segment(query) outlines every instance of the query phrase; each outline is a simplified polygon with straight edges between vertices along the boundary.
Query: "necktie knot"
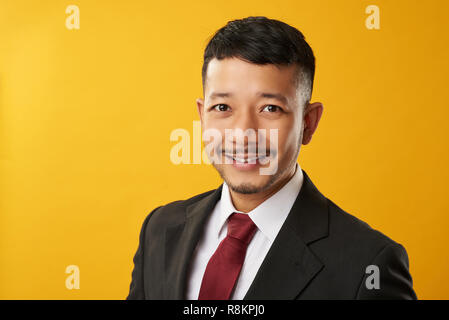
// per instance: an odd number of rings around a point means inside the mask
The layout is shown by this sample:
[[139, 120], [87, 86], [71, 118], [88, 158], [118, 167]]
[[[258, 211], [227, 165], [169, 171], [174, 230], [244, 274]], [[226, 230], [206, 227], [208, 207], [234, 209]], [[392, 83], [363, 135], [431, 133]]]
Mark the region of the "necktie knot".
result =
[[243, 213], [233, 213], [228, 219], [228, 228], [227, 235], [231, 237], [239, 240], [246, 244], [249, 244], [257, 229], [256, 225], [254, 223], [248, 215]]

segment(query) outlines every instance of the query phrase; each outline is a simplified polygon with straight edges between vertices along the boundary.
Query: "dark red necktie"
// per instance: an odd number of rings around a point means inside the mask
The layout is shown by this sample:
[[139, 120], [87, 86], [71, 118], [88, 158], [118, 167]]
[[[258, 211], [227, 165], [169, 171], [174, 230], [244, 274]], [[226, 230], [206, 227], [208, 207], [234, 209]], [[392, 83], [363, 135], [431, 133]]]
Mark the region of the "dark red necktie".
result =
[[204, 273], [198, 300], [228, 300], [232, 292], [242, 267], [245, 257], [247, 247], [257, 230], [256, 226], [247, 214], [241, 213], [232, 213], [228, 219], [227, 230], [227, 236], [222, 240], [217, 249], [210, 259]]

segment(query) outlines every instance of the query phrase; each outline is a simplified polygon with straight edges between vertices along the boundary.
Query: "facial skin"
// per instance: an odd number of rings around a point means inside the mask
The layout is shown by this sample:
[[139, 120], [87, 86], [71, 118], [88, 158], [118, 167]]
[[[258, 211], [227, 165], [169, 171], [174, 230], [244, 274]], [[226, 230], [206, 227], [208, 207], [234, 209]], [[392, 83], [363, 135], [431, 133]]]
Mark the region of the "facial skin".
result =
[[[229, 187], [232, 200], [236, 209], [243, 212], [249, 212], [285, 185], [295, 173], [295, 168], [301, 144], [309, 144], [322, 114], [323, 106], [319, 102], [308, 104], [304, 112], [300, 94], [301, 84], [296, 85], [295, 79], [297, 66], [256, 65], [237, 58], [228, 58], [220, 60], [214, 58], [209, 62], [204, 91], [204, 100], [200, 98], [196, 100], [203, 132], [208, 129], [214, 128], [220, 131], [223, 138], [223, 151], [229, 151], [229, 145], [224, 145], [225, 129], [243, 129], [266, 130], [266, 147], [270, 147], [270, 129], [278, 129], [277, 154], [277, 171], [271, 175], [260, 175], [259, 167], [269, 167], [269, 163], [250, 170], [242, 170], [231, 164], [227, 164], [223, 154], [221, 164], [212, 163]], [[237, 139], [232, 140], [234, 151], [248, 148], [249, 139], [245, 138], [244, 145], [238, 143]], [[262, 96], [261, 93], [268, 93], [283, 96], [285, 100], [272, 97]], [[216, 93], [227, 93], [228, 95], [217, 96]], [[258, 141], [251, 139], [256, 145]]]

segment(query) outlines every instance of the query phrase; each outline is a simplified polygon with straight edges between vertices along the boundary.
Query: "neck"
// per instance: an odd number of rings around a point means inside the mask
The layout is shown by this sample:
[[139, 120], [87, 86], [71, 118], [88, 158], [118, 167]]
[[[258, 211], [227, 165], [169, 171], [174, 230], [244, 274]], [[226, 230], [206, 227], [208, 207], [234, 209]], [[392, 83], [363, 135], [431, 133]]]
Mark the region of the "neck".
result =
[[283, 178], [280, 179], [268, 189], [264, 191], [258, 193], [250, 194], [244, 194], [236, 192], [229, 188], [231, 199], [236, 210], [247, 213], [251, 211], [268, 199], [274, 194], [278, 191], [292, 178], [296, 171], [296, 164], [292, 169], [287, 171]]

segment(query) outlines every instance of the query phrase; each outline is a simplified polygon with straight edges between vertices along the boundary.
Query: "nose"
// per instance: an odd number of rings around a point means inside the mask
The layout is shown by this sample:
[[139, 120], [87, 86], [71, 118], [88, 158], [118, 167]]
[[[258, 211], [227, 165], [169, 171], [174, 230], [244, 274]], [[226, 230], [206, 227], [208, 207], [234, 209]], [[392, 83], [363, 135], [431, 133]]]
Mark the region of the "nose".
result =
[[241, 108], [234, 118], [232, 126], [233, 132], [234, 143], [238, 146], [245, 146], [253, 144], [257, 145], [257, 139], [258, 121], [257, 116], [252, 108], [248, 107], [249, 108]]
[[250, 106], [246, 107], [239, 108], [238, 112], [235, 117], [234, 120], [234, 128], [239, 128], [243, 130], [249, 129], [253, 129], [256, 130], [257, 128], [257, 118], [254, 112]]

